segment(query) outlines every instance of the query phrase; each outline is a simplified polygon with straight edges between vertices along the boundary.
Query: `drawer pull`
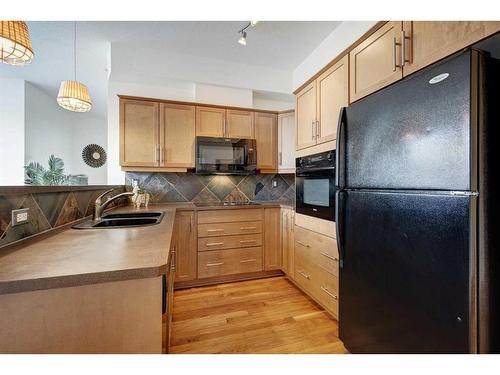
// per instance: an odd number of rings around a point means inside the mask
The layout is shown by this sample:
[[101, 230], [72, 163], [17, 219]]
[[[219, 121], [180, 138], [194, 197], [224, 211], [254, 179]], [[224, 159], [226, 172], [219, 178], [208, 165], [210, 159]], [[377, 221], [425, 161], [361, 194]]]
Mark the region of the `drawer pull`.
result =
[[246, 260], [241, 260], [240, 263], [243, 263], [256, 262], [256, 259], [250, 259]]
[[310, 248], [310, 245], [302, 242], [300, 240], [296, 240], [296, 242], [305, 247]]
[[255, 230], [258, 228], [254, 226], [251, 227], [240, 227], [240, 230]]
[[206, 266], [208, 267], [219, 266], [225, 264], [222, 262], [218, 262], [220, 263], [207, 263]]
[[242, 244], [249, 243], [255, 243], [258, 241], [254, 240], [240, 240], [241, 245]]
[[305, 278], [309, 280], [310, 278], [310, 276], [303, 272], [299, 270], [298, 272]]
[[333, 293], [330, 292], [327, 288], [322, 286], [321, 289], [322, 290], [331, 297], [336, 300], [338, 300], [338, 296], [333, 294]]
[[207, 232], [222, 232], [225, 230], [223, 229], [208, 229]]
[[325, 252], [321, 252], [321, 256], [322, 255], [334, 261], [338, 261], [338, 258], [332, 256]]
[[207, 243], [206, 246], [217, 246], [224, 245], [224, 243], [222, 242], [217, 242], [215, 243]]

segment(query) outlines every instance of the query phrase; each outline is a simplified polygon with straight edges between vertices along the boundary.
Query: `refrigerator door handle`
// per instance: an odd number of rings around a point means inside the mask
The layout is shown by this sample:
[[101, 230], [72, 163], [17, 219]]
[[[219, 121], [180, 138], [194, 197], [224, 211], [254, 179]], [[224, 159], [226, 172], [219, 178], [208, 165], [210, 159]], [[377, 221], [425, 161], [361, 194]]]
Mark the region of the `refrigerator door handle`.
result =
[[344, 188], [343, 183], [344, 183], [343, 172], [345, 171], [344, 164], [344, 160], [343, 155], [344, 151], [342, 135], [343, 135], [343, 128], [345, 123], [346, 115], [346, 107], [342, 107], [339, 114], [336, 139], [336, 166], [335, 184], [338, 189]]
[[336, 215], [335, 219], [337, 243], [339, 255], [339, 267], [343, 269], [344, 260], [345, 256], [343, 239], [344, 221], [345, 219], [343, 203], [344, 199], [341, 198], [341, 194], [346, 194], [342, 191], [337, 191], [335, 195], [335, 199]]

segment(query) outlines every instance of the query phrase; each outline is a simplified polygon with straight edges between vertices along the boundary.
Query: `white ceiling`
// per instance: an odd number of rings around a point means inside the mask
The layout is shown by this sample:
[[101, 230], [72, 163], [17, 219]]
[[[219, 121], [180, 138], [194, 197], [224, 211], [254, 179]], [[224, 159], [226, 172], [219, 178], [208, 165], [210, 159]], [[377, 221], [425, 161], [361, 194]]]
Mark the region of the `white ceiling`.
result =
[[[247, 21], [173, 22], [102, 22], [78, 22], [77, 57], [77, 79], [88, 85], [94, 102], [95, 115], [105, 115], [109, 57], [113, 48], [122, 52], [116, 60], [112, 55], [113, 68], [120, 72], [120, 80], [140, 72], [141, 79], [154, 81], [169, 55], [177, 56], [171, 60], [177, 65], [182, 64], [182, 56], [188, 57], [192, 68], [196, 66], [196, 60], [217, 65], [222, 74], [234, 64], [234, 70], [252, 66], [254, 76], [261, 68], [264, 79], [271, 80], [273, 72], [282, 77], [289, 77], [291, 89], [292, 71], [342, 22], [292, 21], [272, 21], [260, 22], [253, 28], [248, 29], [247, 46], [243, 47], [237, 43], [239, 29], [245, 25]], [[4, 64], [0, 64], [0, 77], [21, 78], [31, 82], [55, 97], [61, 80], [73, 79], [73, 22], [28, 22], [35, 53], [34, 63], [26, 67], [12, 67]], [[214, 67], [205, 74], [203, 68], [193, 79], [210, 84]], [[173, 74], [172, 78], [187, 79], [188, 77], [174, 77], [178, 69], [171, 65], [163, 74]], [[145, 63], [142, 69], [137, 65], [141, 62]], [[263, 86], [254, 88], [261, 91]]]

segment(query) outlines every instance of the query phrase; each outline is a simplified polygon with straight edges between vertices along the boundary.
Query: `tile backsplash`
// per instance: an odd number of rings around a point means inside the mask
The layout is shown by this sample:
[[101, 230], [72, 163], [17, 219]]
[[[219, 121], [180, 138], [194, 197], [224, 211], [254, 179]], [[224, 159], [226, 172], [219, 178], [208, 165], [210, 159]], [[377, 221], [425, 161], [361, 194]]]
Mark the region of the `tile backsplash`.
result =
[[133, 180], [137, 180], [140, 187], [146, 190], [151, 196], [151, 202], [159, 203], [174, 202], [187, 202], [254, 201], [295, 201], [295, 174], [262, 174], [242, 176], [234, 175], [199, 175], [191, 173], [162, 173], [126, 172], [126, 185], [131, 186]]
[[[95, 199], [107, 189], [98, 190], [94, 189], [89, 190], [65, 191], [23, 194], [18, 194], [0, 195], [0, 247], [4, 246], [16, 241], [21, 240], [75, 221], [92, 214], [94, 207]], [[20, 208], [29, 208], [28, 218], [28, 222], [12, 228], [11, 221], [11, 211]], [[124, 191], [124, 187], [115, 188], [113, 195]]]

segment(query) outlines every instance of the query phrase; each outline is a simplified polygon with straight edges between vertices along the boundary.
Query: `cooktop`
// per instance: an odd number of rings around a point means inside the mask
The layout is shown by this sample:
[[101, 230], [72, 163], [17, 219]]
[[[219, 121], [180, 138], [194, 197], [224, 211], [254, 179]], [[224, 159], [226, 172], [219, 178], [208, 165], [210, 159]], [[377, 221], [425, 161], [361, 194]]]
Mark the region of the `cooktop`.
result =
[[256, 205], [260, 205], [260, 203], [254, 202], [245, 202], [241, 201], [243, 202], [209, 202], [193, 203], [198, 207], [204, 207], [217, 206], [215, 207], [224, 206], [243, 206]]

